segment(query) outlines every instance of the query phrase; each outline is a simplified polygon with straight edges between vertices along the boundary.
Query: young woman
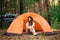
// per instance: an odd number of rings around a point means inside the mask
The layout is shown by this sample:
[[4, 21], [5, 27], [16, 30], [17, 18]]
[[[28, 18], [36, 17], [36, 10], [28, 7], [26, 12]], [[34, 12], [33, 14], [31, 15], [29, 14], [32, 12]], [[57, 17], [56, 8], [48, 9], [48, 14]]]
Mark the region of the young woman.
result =
[[30, 15], [28, 18], [28, 20], [26, 24], [26, 32], [27, 32], [29, 28], [30, 32], [34, 33], [33, 34], [33, 35], [37, 35], [37, 33], [36, 33], [34, 28], [35, 22], [34, 24], [33, 19]]

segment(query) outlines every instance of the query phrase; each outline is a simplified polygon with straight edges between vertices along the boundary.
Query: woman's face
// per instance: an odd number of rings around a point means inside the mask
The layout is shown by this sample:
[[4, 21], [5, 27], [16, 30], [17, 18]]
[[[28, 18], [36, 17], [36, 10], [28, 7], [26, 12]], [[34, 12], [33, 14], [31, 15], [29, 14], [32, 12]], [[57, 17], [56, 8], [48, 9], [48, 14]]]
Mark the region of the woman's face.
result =
[[28, 18], [28, 21], [31, 21], [31, 18]]

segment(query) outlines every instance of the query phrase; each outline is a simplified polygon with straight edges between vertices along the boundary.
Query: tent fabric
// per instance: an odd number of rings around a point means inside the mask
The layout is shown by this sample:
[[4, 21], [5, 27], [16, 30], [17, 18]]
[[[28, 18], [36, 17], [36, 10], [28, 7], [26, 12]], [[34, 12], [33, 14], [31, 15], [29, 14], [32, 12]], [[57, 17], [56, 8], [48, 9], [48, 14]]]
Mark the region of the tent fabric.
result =
[[35, 30], [38, 30], [36, 31], [41, 30], [43, 32], [53, 32], [53, 31], [47, 21], [41, 16], [35, 13], [34, 13], [28, 12], [30, 13], [25, 13], [21, 15], [20, 15], [15, 19], [13, 21], [9, 27], [7, 31], [7, 33], [11, 33], [22, 34], [24, 32], [22, 31], [26, 29], [26, 25], [25, 25], [27, 21], [27, 17], [30, 16], [32, 17], [35, 23], [35, 27], [34, 25]]

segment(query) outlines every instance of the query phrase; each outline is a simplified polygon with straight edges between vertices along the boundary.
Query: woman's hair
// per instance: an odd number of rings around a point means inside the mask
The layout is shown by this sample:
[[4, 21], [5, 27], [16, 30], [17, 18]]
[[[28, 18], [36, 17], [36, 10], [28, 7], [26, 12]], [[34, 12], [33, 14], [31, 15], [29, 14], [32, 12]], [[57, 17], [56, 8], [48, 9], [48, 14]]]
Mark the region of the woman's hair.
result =
[[[29, 26], [32, 26], [33, 23], [33, 19], [30, 15], [28, 18]], [[29, 21], [29, 19], [30, 17], [31, 21]]]

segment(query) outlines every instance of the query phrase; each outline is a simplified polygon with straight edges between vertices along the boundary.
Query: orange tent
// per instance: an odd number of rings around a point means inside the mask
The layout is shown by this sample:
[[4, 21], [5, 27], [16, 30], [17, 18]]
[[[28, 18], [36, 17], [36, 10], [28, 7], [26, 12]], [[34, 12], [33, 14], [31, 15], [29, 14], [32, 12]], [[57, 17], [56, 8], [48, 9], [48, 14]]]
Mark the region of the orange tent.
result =
[[22, 34], [24, 32], [22, 31], [26, 29], [25, 25], [27, 21], [27, 17], [30, 16], [32, 17], [35, 23], [35, 30], [40, 31], [41, 30], [43, 32], [53, 32], [53, 31], [47, 21], [41, 16], [35, 13], [25, 13], [21, 15], [16, 18], [11, 24], [7, 31], [7, 33], [11, 33]]

